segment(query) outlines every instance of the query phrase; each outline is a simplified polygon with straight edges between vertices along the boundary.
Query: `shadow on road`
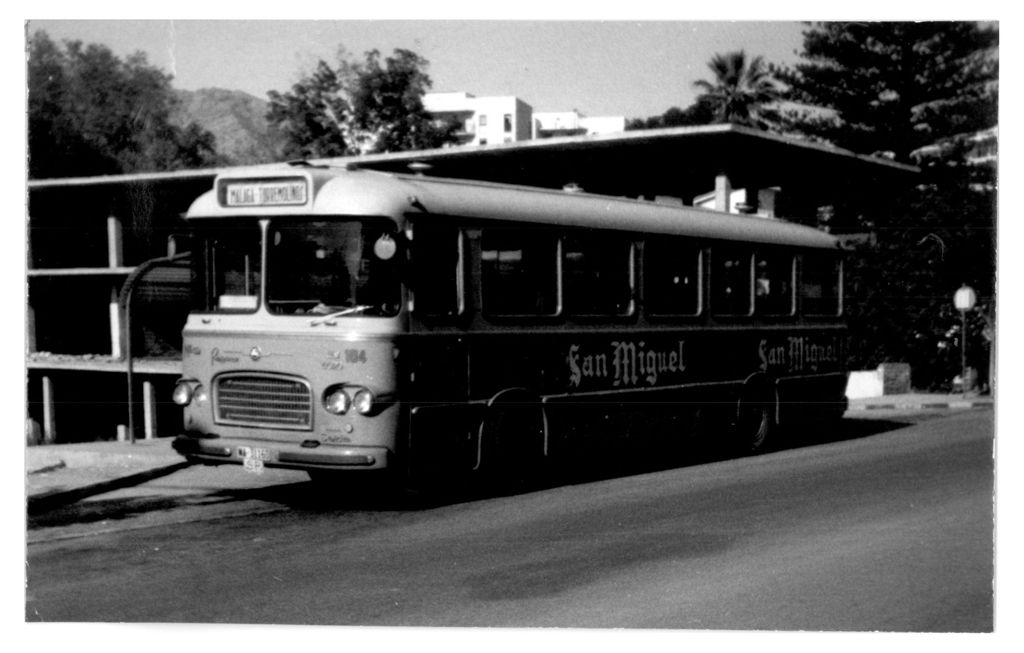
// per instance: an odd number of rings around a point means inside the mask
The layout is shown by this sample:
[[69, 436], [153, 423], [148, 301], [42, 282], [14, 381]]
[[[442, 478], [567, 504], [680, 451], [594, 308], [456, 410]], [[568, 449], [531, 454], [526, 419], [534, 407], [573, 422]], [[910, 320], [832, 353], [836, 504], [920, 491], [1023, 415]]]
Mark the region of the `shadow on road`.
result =
[[94, 483], [76, 490], [61, 490], [36, 496], [30, 496], [27, 500], [27, 512], [30, 518], [52, 512], [57, 509], [73, 504], [89, 497], [111, 492], [115, 490], [137, 486], [162, 477], [170, 475], [180, 470], [190, 467], [193, 463], [183, 462], [109, 480], [104, 482]]
[[[735, 453], [718, 446], [696, 446], [690, 442], [686, 448], [677, 448], [662, 455], [620, 456], [613, 460], [596, 458], [580, 459], [578, 463], [557, 471], [545, 470], [530, 477], [500, 482], [468, 478], [450, 479], [414, 491], [398, 488], [384, 478], [289, 483], [258, 488], [226, 489], [190, 495], [166, 496], [157, 494], [105, 499], [99, 497], [28, 513], [28, 529], [37, 529], [81, 523], [124, 520], [152, 512], [199, 506], [234, 504], [250, 501], [274, 504], [291, 511], [324, 514], [336, 513], [422, 510], [472, 501], [536, 492], [554, 487], [590, 483], [644, 473], [651, 473], [727, 460], [736, 457]], [[916, 420], [855, 419], [845, 418], [825, 434], [821, 428], [792, 433], [775, 447], [776, 451], [869, 437], [900, 429], [913, 424]]]
[[[527, 478], [509, 479], [498, 481], [467, 478], [451, 479], [412, 491], [398, 490], [385, 479], [300, 483], [234, 492], [222, 493], [241, 499], [251, 499], [282, 504], [294, 511], [327, 512], [421, 510], [472, 501], [524, 494], [560, 486], [584, 484], [645, 473], [651, 473], [727, 460], [736, 457], [735, 453], [718, 446], [692, 446], [665, 452], [661, 455], [628, 456], [625, 463], [622, 456], [611, 459], [591, 458], [558, 470], [543, 470]], [[824, 435], [821, 428], [791, 433], [774, 451], [819, 445], [874, 436], [913, 425], [914, 420], [844, 419]]]
[[188, 505], [189, 500], [179, 497], [151, 495], [137, 497], [110, 499], [97, 499], [62, 505], [46, 512], [30, 513], [27, 520], [27, 530], [57, 527], [75, 523], [82, 524], [91, 524], [108, 521], [120, 521], [151, 512], [174, 509]]
[[819, 427], [796, 430], [790, 434], [788, 445], [783, 448], [791, 448], [851, 440], [873, 436], [911, 426], [917, 422], [913, 420], [869, 419], [845, 418], [836, 423], [835, 427], [828, 430], [823, 430]]

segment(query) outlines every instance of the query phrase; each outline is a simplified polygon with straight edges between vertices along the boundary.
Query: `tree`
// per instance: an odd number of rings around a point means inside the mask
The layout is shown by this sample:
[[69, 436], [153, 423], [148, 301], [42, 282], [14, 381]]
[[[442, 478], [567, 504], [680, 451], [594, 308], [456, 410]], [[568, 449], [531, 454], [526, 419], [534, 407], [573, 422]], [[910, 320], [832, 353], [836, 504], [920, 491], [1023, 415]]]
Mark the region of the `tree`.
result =
[[93, 44], [86, 46], [79, 41], [65, 41], [63, 49], [51, 40], [45, 32], [36, 32], [30, 40], [28, 78], [29, 176], [40, 178], [166, 170], [207, 165], [216, 161], [213, 135], [193, 123], [183, 128], [173, 125], [169, 118], [175, 102], [170, 84], [171, 77], [148, 65], [145, 54], [137, 53], [122, 61], [105, 46]]
[[701, 80], [694, 82], [693, 86], [703, 92], [697, 99], [708, 102], [712, 108], [717, 123], [732, 123], [762, 128], [768, 127], [776, 116], [772, 105], [780, 98], [780, 90], [775, 81], [772, 72], [765, 64], [761, 56], [755, 57], [748, 62], [744, 50], [722, 54], [716, 54], [707, 65], [714, 75], [713, 81]]
[[630, 130], [731, 123], [764, 128], [772, 127], [777, 113], [772, 105], [780, 98], [780, 90], [773, 78], [771, 70], [764, 64], [762, 57], [756, 57], [748, 63], [744, 50], [725, 54], [717, 54], [708, 64], [715, 76], [714, 82], [702, 80], [693, 83], [694, 87], [702, 91], [693, 103], [684, 110], [674, 106], [661, 115], [634, 119], [627, 122], [626, 129]]
[[321, 59], [313, 72], [294, 85], [290, 93], [268, 92], [270, 107], [267, 116], [268, 123], [278, 128], [285, 136], [286, 141], [284, 155], [288, 158], [318, 158], [342, 156], [348, 153], [347, 144], [341, 125], [341, 118], [351, 112], [341, 92], [342, 84], [336, 71]]
[[268, 94], [270, 105], [268, 121], [287, 136], [286, 157], [315, 158], [433, 148], [455, 141], [453, 126], [438, 124], [423, 107], [423, 97], [432, 84], [426, 72], [428, 61], [409, 50], [397, 49], [382, 62], [379, 50], [368, 51], [361, 62], [353, 60], [342, 50], [339, 54], [339, 65], [335, 69], [321, 59], [313, 72], [302, 79], [287, 93], [272, 91]]
[[644, 119], [638, 118], [627, 121], [626, 130], [665, 128], [683, 126], [691, 126], [712, 124], [715, 120], [714, 109], [705, 97], [695, 102], [685, 109], [681, 109], [677, 107], [672, 107], [659, 116], [654, 116]]
[[913, 151], [945, 138], [968, 134], [996, 124], [998, 59], [994, 56], [999, 37], [995, 30], [966, 22], [818, 23], [805, 32], [801, 63], [791, 68], [779, 67], [772, 70], [787, 87], [786, 99], [803, 107], [786, 111], [787, 126], [794, 131], [847, 148], [866, 153], [886, 153], [898, 161], [911, 162]]
[[960, 318], [952, 303], [953, 292], [963, 283], [969, 283], [979, 294], [979, 308], [969, 319], [969, 363], [984, 374], [988, 368], [984, 340], [980, 334], [995, 311], [995, 244], [994, 169], [954, 159], [925, 162], [920, 186], [906, 189], [899, 197], [893, 197], [888, 215], [875, 226], [873, 244], [859, 248], [848, 261], [848, 316], [853, 336], [852, 364], [858, 369], [870, 369], [886, 361], [910, 362], [916, 388], [941, 388], [960, 370]]
[[[775, 71], [788, 88], [787, 99], [802, 106], [785, 112], [788, 130], [859, 152], [883, 154], [898, 161], [918, 163], [922, 172], [890, 197], [876, 198], [877, 215], [854, 213], [844, 206], [837, 207], [837, 223], [873, 232], [873, 241], [859, 250], [848, 265], [849, 317], [854, 338], [851, 365], [869, 369], [889, 360], [911, 363], [915, 387], [941, 387], [959, 371], [959, 346], [950, 346], [959, 336], [959, 318], [952, 306], [952, 294], [964, 281], [974, 287], [989, 317], [995, 309], [995, 175], [992, 167], [970, 162], [971, 140], [979, 130], [996, 125], [998, 63], [994, 49], [999, 38], [994, 30], [972, 23], [824, 23], [805, 31], [801, 64]], [[978, 334], [985, 326], [983, 316], [972, 316], [973, 354], [985, 353]], [[983, 371], [988, 367], [976, 357], [972, 363]]]

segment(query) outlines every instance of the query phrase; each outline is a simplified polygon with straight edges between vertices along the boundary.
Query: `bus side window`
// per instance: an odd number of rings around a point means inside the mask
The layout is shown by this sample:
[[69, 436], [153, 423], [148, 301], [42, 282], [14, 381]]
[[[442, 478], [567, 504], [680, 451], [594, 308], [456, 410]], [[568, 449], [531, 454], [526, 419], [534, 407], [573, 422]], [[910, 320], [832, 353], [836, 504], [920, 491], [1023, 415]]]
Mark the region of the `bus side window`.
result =
[[644, 248], [644, 304], [646, 312], [653, 315], [674, 316], [695, 316], [701, 312], [701, 251], [699, 247], [685, 241], [668, 237], [661, 237], [646, 241]]
[[755, 261], [755, 312], [760, 315], [786, 316], [794, 313], [794, 258], [792, 254], [777, 252], [758, 252]]
[[507, 316], [551, 316], [557, 314], [559, 301], [558, 292], [558, 244], [554, 233], [526, 230], [519, 228], [496, 229], [484, 229], [481, 238], [481, 293], [484, 312], [490, 315]]
[[415, 225], [412, 246], [412, 274], [409, 280], [413, 294], [413, 311], [423, 315], [442, 317], [452, 317], [462, 314], [465, 310], [463, 281], [464, 251], [462, 230], [452, 226], [436, 226], [419, 223]]
[[805, 254], [801, 259], [800, 292], [802, 313], [806, 315], [823, 316], [839, 316], [841, 308], [841, 263], [837, 258], [819, 254]]
[[632, 313], [632, 242], [620, 236], [608, 235], [572, 235], [563, 240], [563, 291], [566, 311], [570, 314], [588, 316], [623, 316]]
[[711, 249], [711, 306], [714, 313], [720, 315], [750, 316], [752, 306], [752, 253], [744, 248], [719, 245]]
[[226, 310], [255, 311], [258, 306], [261, 271], [260, 247], [258, 233], [252, 231], [218, 237], [211, 237], [207, 244], [204, 261], [207, 278], [208, 290], [204, 309], [209, 310]]

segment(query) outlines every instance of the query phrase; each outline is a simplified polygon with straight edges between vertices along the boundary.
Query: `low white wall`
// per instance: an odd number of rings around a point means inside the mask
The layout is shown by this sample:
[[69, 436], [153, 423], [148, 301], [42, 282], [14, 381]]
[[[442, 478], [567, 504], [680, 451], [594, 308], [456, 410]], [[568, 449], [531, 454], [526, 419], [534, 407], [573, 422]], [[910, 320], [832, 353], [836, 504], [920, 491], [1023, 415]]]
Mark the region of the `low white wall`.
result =
[[910, 365], [903, 363], [886, 363], [881, 365], [875, 370], [850, 372], [845, 396], [850, 399], [877, 397], [907, 393], [911, 391], [910, 381], [911, 375]]
[[884, 388], [883, 377], [879, 369], [870, 371], [856, 371], [850, 373], [846, 389], [846, 398], [851, 399], [878, 397], [883, 396]]

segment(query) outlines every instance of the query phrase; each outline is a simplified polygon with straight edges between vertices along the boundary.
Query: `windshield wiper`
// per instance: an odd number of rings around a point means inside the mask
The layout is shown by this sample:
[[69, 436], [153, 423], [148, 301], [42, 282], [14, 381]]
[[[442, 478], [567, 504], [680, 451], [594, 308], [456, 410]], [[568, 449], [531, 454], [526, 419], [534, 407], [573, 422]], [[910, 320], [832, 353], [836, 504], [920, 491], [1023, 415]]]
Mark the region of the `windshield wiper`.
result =
[[371, 305], [356, 305], [326, 315], [322, 317], [314, 319], [310, 322], [311, 327], [321, 324], [333, 325], [337, 323], [332, 321], [339, 317], [350, 315], [358, 313], [362, 313], [374, 307]]

